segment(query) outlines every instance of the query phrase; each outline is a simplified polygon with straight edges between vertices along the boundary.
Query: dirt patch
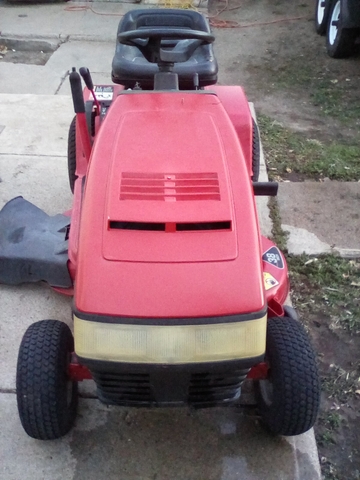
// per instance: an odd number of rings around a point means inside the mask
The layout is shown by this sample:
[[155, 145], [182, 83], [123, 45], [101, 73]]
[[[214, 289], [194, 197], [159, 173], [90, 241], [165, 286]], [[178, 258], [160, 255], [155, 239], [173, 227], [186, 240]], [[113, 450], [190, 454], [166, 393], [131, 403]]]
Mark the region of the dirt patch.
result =
[[360, 476], [360, 418], [358, 406], [360, 398], [360, 318], [359, 314], [360, 300], [360, 261], [342, 259], [330, 256], [316, 258], [302, 257], [289, 257], [288, 262], [291, 271], [292, 295], [295, 306], [307, 328], [318, 355], [319, 366], [322, 382], [322, 397], [320, 414], [315, 429], [323, 475], [326, 480], [358, 480]]
[[324, 318], [321, 314], [309, 316], [310, 329], [313, 342], [320, 354], [319, 359], [320, 370], [323, 386], [321, 413], [318, 419], [315, 429], [323, 473], [326, 479], [360, 479], [360, 417], [358, 413], [358, 407], [360, 396], [360, 385], [358, 381], [360, 373], [360, 364], [358, 358], [360, 347], [360, 336], [350, 336], [341, 330], [331, 331], [331, 318]]
[[28, 40], [22, 40], [0, 37], [0, 62], [16, 63], [42, 66], [46, 64], [50, 57], [59, 46], [56, 42], [55, 44], [46, 41]]

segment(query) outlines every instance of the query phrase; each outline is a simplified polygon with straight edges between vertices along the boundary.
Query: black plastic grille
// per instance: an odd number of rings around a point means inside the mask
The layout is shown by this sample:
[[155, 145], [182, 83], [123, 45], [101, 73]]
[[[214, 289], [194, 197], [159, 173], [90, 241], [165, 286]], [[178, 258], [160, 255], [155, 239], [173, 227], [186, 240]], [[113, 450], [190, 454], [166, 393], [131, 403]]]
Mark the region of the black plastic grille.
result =
[[248, 369], [230, 372], [220, 373], [192, 373], [189, 388], [189, 403], [199, 406], [209, 406], [226, 403], [232, 403], [240, 398], [241, 390], [241, 386], [249, 371]]
[[148, 373], [140, 372], [133, 373], [113, 371], [98, 371], [91, 369], [92, 374], [97, 386], [98, 398], [105, 403], [126, 406], [159, 406], [187, 404], [200, 408], [236, 402], [240, 398], [241, 386], [250, 369], [205, 372], [194, 371], [190, 372], [185, 369], [169, 369], [163, 370], [155, 368]]
[[96, 372], [92, 370], [93, 379], [94, 379], [97, 385], [99, 399], [106, 403], [120, 405], [133, 405], [150, 404], [154, 402], [150, 384], [150, 375], [143, 373], [130, 373]]

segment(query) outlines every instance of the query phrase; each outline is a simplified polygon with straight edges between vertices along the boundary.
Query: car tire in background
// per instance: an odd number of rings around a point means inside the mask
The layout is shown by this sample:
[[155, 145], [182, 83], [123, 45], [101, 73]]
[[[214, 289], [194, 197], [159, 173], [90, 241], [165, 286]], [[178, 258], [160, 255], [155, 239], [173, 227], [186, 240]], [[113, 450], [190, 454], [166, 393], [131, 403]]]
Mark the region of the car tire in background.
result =
[[359, 31], [356, 29], [343, 28], [342, 24], [342, 0], [334, 0], [331, 5], [331, 10], [329, 16], [327, 29], [326, 44], [328, 55], [334, 58], [345, 58], [350, 56], [354, 52], [355, 41]]
[[331, 8], [331, 0], [317, 0], [315, 8], [315, 26], [316, 32], [320, 35], [325, 35], [328, 23], [329, 15]]

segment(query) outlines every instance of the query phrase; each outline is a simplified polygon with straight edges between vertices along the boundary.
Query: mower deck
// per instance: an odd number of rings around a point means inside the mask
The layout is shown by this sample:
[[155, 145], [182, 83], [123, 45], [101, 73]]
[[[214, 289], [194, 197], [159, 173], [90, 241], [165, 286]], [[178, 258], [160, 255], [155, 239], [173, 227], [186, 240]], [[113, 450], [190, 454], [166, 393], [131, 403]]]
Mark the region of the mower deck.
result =
[[44, 281], [54, 287], [69, 288], [72, 284], [67, 265], [68, 259], [68, 252], [67, 232], [70, 225], [70, 218], [61, 214], [51, 217], [34, 205], [21, 197], [16, 197], [7, 203], [0, 212], [0, 283], [15, 285], [27, 282], [33, 282]]

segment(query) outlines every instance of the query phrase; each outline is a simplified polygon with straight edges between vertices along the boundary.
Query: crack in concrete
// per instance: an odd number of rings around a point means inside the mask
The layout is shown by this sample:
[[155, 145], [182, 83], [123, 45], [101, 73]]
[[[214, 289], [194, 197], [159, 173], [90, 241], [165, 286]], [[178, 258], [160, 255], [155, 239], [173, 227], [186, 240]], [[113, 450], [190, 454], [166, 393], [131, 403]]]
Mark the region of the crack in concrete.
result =
[[59, 86], [58, 87], [55, 92], [55, 94], [56, 96], [59, 92], [61, 88], [64, 83], [65, 79], [69, 76], [69, 70], [67, 70], [65, 74], [61, 77]]
[[58, 155], [30, 153], [14, 153], [4, 152], [0, 152], [0, 155], [5, 156], [10, 156], [29, 157], [36, 157], [55, 158], [67, 158], [67, 156], [65, 155]]
[[[97, 396], [93, 394], [79, 393], [78, 396], [80, 398], [88, 399], [93, 400], [98, 400], [98, 398]], [[14, 388], [0, 388], [0, 394], [16, 394], [16, 389]]]
[[6, 388], [0, 388], [0, 394], [16, 394], [16, 389]]

